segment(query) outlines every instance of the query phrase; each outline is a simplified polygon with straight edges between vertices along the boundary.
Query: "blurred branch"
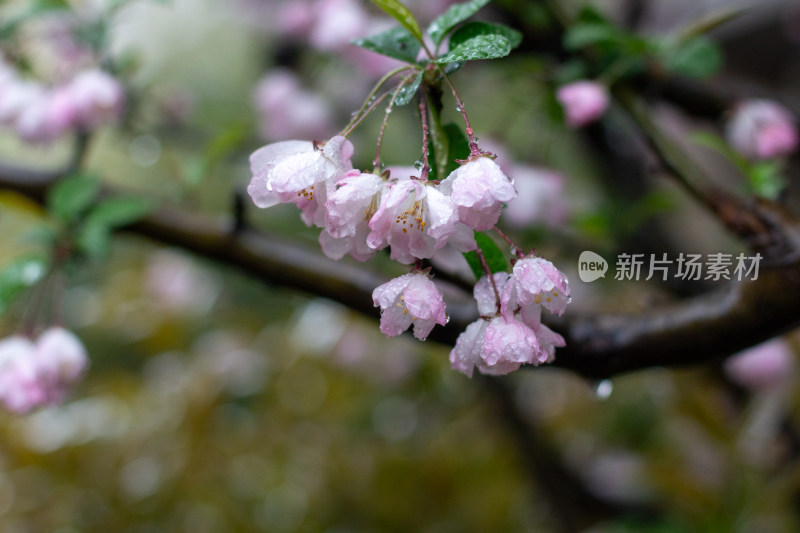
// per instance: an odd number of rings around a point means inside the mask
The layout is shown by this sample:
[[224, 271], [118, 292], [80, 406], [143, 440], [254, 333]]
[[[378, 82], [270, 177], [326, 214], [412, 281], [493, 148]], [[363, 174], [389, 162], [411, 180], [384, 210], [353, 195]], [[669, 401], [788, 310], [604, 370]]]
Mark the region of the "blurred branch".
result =
[[[551, 325], [566, 337], [567, 346], [558, 350], [555, 366], [569, 369], [588, 378], [599, 379], [648, 367], [698, 364], [726, 356], [800, 325], [800, 261], [762, 269], [757, 281], [731, 282], [716, 292], [637, 314], [616, 314], [569, 311], [564, 318], [550, 320]], [[372, 289], [386, 281], [386, 276], [359, 264], [332, 261], [320, 254], [249, 228], [233, 231], [229, 220], [163, 208], [127, 228], [136, 233], [239, 268], [263, 281], [331, 299], [370, 316], [379, 315], [371, 299]], [[47, 187], [62, 174], [58, 171], [37, 171], [0, 165], [0, 186], [42, 201]], [[446, 294], [461, 296], [455, 303], [448, 299], [449, 324], [443, 328], [435, 328], [430, 338], [451, 345], [468, 324], [478, 317], [474, 304], [461, 289], [447, 284]]]

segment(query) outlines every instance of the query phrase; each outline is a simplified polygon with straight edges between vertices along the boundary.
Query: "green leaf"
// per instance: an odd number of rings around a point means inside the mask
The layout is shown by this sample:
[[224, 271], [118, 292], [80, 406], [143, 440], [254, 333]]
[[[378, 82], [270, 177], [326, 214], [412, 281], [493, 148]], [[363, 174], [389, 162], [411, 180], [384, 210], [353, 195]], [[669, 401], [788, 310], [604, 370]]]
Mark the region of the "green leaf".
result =
[[78, 250], [90, 258], [97, 259], [107, 256], [111, 247], [111, 232], [105, 224], [87, 222], [81, 226], [76, 236], [75, 240]]
[[584, 24], [578, 24], [569, 28], [564, 37], [564, 46], [569, 50], [576, 50], [588, 46], [600, 43], [611, 43], [619, 41], [621, 37], [618, 30], [612, 26], [602, 23], [586, 23]]
[[47, 199], [48, 210], [58, 219], [63, 222], [68, 223], [75, 221], [90, 207], [97, 197], [100, 186], [99, 182], [96, 178], [86, 175], [76, 175], [64, 179], [58, 182], [50, 189]]
[[419, 43], [423, 43], [423, 39], [422, 32], [417, 21], [413, 15], [402, 3], [397, 0], [371, 0], [374, 4], [400, 23]]
[[398, 27], [391, 29], [370, 37], [354, 40], [353, 44], [372, 51], [409, 63], [415, 63], [421, 47], [420, 43], [416, 39], [405, 27]]
[[6, 264], [0, 271], [0, 315], [6, 312], [13, 301], [25, 290], [31, 287], [43, 278], [49, 269], [49, 261], [44, 257], [37, 255], [28, 255], [16, 259], [10, 263]]
[[452, 50], [462, 43], [474, 37], [481, 35], [498, 35], [507, 39], [511, 49], [517, 48], [522, 40], [522, 34], [516, 30], [505, 25], [480, 22], [470, 22], [457, 29], [451, 36], [449, 41], [449, 45]]
[[728, 159], [740, 169], [744, 174], [748, 174], [750, 166], [749, 162], [740, 154], [733, 149], [724, 139], [715, 133], [707, 132], [697, 132], [690, 135], [689, 140], [694, 143], [716, 151], [723, 156]]
[[676, 49], [669, 46], [665, 48], [666, 56], [664, 60], [665, 66], [673, 72], [690, 77], [702, 78], [710, 76], [721, 68], [723, 61], [722, 53], [717, 45], [708, 38], [700, 36], [678, 45]]
[[747, 175], [748, 181], [751, 191], [756, 195], [767, 199], [776, 200], [787, 184], [781, 172], [781, 164], [776, 161], [764, 161], [752, 164]]
[[114, 197], [102, 200], [89, 214], [86, 219], [87, 225], [97, 225], [105, 227], [108, 230], [121, 227], [126, 226], [142, 218], [148, 214], [154, 209], [154, 205], [150, 200], [140, 197]]
[[422, 82], [424, 71], [420, 71], [416, 78], [398, 89], [394, 102], [394, 106], [403, 106], [411, 102], [416, 94]]
[[451, 29], [474, 14], [487, 4], [490, 0], [473, 0], [459, 4], [454, 4], [444, 13], [435, 19], [427, 28], [427, 32], [437, 47], [441, 43], [444, 38]]
[[[492, 273], [507, 271], [507, 262], [501, 250], [488, 234], [476, 231], [475, 234], [476, 243], [483, 254]], [[468, 252], [463, 254], [470, 266], [477, 279], [485, 275], [481, 262], [476, 252]]]
[[480, 35], [470, 39], [460, 44], [445, 55], [436, 59], [435, 62], [439, 64], [474, 60], [491, 59], [507, 56], [510, 52], [511, 48], [509, 41], [506, 38], [499, 35]]

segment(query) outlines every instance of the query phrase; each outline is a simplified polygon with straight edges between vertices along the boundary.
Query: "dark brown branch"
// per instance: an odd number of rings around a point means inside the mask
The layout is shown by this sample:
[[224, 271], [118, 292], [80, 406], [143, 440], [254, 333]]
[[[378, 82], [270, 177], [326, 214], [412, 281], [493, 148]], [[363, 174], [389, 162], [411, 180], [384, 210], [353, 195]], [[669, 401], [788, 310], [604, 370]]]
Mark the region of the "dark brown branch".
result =
[[[639, 314], [582, 313], [571, 310], [561, 319], [551, 321], [552, 326], [565, 335], [567, 346], [558, 351], [555, 365], [594, 379], [650, 367], [698, 364], [725, 356], [800, 325], [800, 262], [762, 269], [758, 280], [750, 282], [732, 282], [717, 292]], [[162, 209], [126, 229], [142, 235], [239, 268], [264, 281], [332, 299], [368, 315], [378, 316], [371, 299], [372, 289], [386, 281], [386, 276], [361, 265], [332, 261], [321, 255], [251, 229], [232, 232], [229, 221], [191, 214], [172, 209]], [[468, 323], [477, 318], [477, 311], [469, 296], [459, 289], [445, 284], [450, 322], [445, 328], [434, 328], [431, 339], [452, 345]], [[0, 166], [0, 186], [42, 201], [47, 185], [60, 175], [55, 171], [36, 171]]]

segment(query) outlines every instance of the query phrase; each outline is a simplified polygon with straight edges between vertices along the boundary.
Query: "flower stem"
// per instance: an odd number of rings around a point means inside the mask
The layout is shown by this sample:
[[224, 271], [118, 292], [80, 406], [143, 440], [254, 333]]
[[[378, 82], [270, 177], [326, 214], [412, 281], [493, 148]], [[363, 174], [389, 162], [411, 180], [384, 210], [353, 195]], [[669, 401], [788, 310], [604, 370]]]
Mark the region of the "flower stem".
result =
[[495, 225], [492, 229], [510, 246], [512, 254], [521, 259], [525, 257], [524, 252], [502, 231]]
[[465, 128], [469, 141], [470, 153], [470, 157], [478, 156], [482, 154], [477, 142], [463, 103], [457, 90], [442, 66], [440, 64], [439, 69], [442, 75], [443, 79], [447, 82], [456, 101], [458, 110], [462, 115], [465, 124]]
[[379, 90], [393, 77], [398, 74], [413, 67], [406, 65], [397, 68], [389, 72], [380, 79], [368, 94], [359, 110], [355, 112], [350, 122], [341, 131], [339, 135], [348, 136], [363, 119], [374, 107], [374, 99]]
[[422, 128], [422, 143], [423, 165], [420, 174], [420, 180], [427, 181], [430, 170], [429, 159], [429, 135], [427, 98], [425, 93], [423, 90], [419, 96], [419, 109]]
[[[380, 128], [376, 146], [376, 153], [375, 158], [373, 161], [373, 173], [378, 174], [380, 170], [381, 159], [380, 155], [386, 126], [395, 101], [399, 93], [401, 88], [407, 84], [413, 78], [414, 74], [412, 73], [404, 78], [392, 92], [392, 96], [387, 106], [383, 120]], [[381, 98], [382, 99], [389, 93], [385, 93]]]
[[489, 280], [496, 298], [496, 305], [499, 312], [500, 306], [500, 297], [499, 292], [496, 285], [493, 274], [483, 253], [479, 246], [475, 251], [476, 254], [486, 275], [489, 277]]

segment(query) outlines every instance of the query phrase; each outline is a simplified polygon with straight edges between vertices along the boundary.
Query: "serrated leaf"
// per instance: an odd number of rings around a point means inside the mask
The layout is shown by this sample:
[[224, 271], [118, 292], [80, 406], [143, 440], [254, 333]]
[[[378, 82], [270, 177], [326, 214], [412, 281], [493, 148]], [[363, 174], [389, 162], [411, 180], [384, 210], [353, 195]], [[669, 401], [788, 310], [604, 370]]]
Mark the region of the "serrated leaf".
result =
[[451, 29], [474, 14], [487, 4], [490, 0], [472, 0], [467, 2], [453, 5], [444, 13], [431, 22], [426, 31], [437, 47], [441, 43], [444, 38]]
[[[495, 242], [485, 233], [476, 231], [475, 234], [476, 243], [483, 254], [485, 258], [490, 271], [493, 273], [507, 271], [507, 262], [502, 252]], [[470, 266], [477, 279], [485, 275], [481, 262], [476, 252], [468, 252], [463, 254]]]
[[406, 62], [411, 63], [415, 63], [421, 47], [420, 43], [416, 39], [405, 27], [397, 27], [366, 38], [353, 40], [353, 44], [374, 52]]
[[75, 175], [57, 182], [48, 192], [47, 201], [48, 210], [58, 219], [63, 222], [68, 223], [75, 221], [90, 207], [97, 197], [100, 186], [99, 182], [95, 177], [84, 175]]
[[452, 50], [462, 43], [474, 37], [481, 35], [498, 35], [504, 37], [508, 40], [511, 49], [517, 48], [522, 40], [522, 34], [513, 28], [499, 24], [493, 24], [481, 22], [470, 22], [457, 29], [451, 36], [449, 41], [449, 45]]
[[618, 30], [612, 26], [601, 23], [586, 23], [573, 26], [566, 32], [564, 39], [564, 46], [569, 50], [576, 50], [591, 45], [600, 43], [617, 42], [621, 37]]
[[664, 60], [666, 67], [673, 72], [690, 77], [704, 78], [713, 74], [721, 68], [723, 61], [722, 53], [717, 45], [706, 37], [700, 36], [679, 45], [674, 49], [668, 48]]
[[36, 255], [30, 255], [18, 258], [4, 266], [0, 272], [0, 316], [4, 313], [15, 299], [24, 291], [34, 285], [43, 278], [49, 268], [49, 262], [46, 258]]
[[436, 59], [435, 62], [440, 64], [476, 60], [491, 59], [508, 56], [511, 49], [509, 41], [504, 37], [497, 35], [480, 35], [470, 39], [460, 44], [445, 55]]
[[113, 197], [104, 200], [97, 205], [88, 215], [86, 219], [88, 225], [97, 225], [102, 226], [109, 230], [128, 225], [142, 218], [148, 214], [153, 210], [154, 206], [150, 200], [140, 197]]
[[394, 106], [404, 106], [411, 102], [416, 94], [422, 82], [424, 71], [420, 71], [416, 78], [409, 83], [404, 85], [398, 89], [394, 102]]
[[418, 22], [406, 6], [397, 0], [371, 0], [375, 5], [384, 11], [401, 24], [419, 43], [423, 43], [423, 38], [421, 29]]

